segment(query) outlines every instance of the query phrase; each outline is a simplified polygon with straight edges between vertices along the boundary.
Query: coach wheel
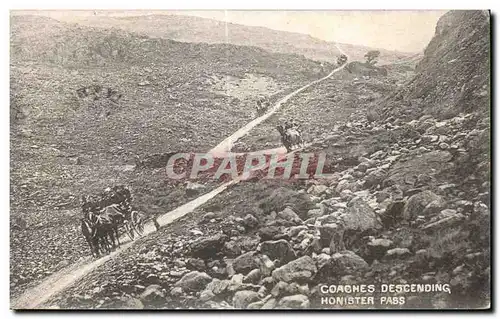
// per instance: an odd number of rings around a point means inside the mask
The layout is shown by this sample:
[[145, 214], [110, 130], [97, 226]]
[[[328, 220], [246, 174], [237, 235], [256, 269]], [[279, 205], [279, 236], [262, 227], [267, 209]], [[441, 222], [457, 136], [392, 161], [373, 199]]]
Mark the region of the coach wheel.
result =
[[131, 215], [131, 225], [133, 229], [141, 238], [144, 232], [144, 228], [142, 223], [142, 219], [140, 215], [135, 211], [133, 211]]

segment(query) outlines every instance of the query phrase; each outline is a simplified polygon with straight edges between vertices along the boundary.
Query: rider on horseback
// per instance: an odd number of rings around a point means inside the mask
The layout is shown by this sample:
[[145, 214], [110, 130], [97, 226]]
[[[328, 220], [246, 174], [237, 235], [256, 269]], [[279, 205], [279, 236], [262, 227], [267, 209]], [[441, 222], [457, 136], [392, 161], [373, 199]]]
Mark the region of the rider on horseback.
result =
[[301, 135], [299, 129], [299, 124], [293, 119], [284, 121], [284, 124], [277, 125], [277, 129], [280, 133], [282, 142], [287, 150], [287, 151], [291, 151], [294, 145], [300, 145], [302, 142]]

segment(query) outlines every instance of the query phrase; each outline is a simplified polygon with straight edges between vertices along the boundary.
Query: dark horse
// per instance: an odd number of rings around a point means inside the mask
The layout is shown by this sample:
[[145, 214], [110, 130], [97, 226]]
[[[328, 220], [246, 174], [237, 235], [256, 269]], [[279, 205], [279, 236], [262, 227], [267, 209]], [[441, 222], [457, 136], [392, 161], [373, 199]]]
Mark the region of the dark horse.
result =
[[99, 244], [96, 229], [92, 224], [90, 220], [86, 218], [82, 218], [81, 221], [81, 227], [84, 237], [90, 248], [92, 256], [97, 257], [99, 256]]

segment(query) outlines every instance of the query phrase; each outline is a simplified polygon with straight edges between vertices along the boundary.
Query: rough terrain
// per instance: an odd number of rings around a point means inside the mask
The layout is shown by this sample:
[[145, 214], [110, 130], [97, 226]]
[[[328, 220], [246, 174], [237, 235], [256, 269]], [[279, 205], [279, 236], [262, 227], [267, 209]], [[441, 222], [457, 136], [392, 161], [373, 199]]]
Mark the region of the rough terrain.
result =
[[[275, 30], [263, 27], [250, 26], [198, 17], [183, 15], [168, 15], [156, 14], [150, 15], [123, 17], [104, 16], [100, 15], [75, 17], [71, 16], [65, 17], [60, 15], [59, 19], [63, 20], [78, 21], [79, 24], [103, 28], [117, 28], [154, 37], [170, 39], [183, 42], [208, 43], [212, 44], [227, 43], [244, 46], [255, 46], [270, 52], [294, 54], [318, 61], [333, 62], [342, 50], [349, 53], [353, 60], [362, 60], [364, 55], [373, 48], [357, 45], [329, 42], [304, 34]], [[403, 60], [413, 54], [382, 49], [376, 49], [382, 52], [380, 63], [386, 63]]]

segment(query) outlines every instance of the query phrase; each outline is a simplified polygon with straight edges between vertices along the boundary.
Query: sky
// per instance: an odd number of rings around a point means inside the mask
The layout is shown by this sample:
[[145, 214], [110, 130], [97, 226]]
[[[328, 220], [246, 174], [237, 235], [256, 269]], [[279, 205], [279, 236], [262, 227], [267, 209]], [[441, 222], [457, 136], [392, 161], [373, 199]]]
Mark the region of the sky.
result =
[[[388, 10], [372, 11], [230, 11], [226, 10], [210, 11], [147, 11], [143, 10], [117, 11], [111, 11], [97, 10], [95, 14], [105, 16], [123, 16], [157, 14], [172, 14], [189, 15], [252, 26], [262, 26], [277, 30], [304, 33], [323, 40], [361, 45], [405, 52], [422, 52], [434, 34], [437, 21], [446, 11], [392, 11]], [[64, 15], [64, 20], [68, 20], [68, 15], [73, 15], [77, 18], [90, 15], [94, 15], [94, 11], [40, 11], [39, 13], [57, 18]]]

